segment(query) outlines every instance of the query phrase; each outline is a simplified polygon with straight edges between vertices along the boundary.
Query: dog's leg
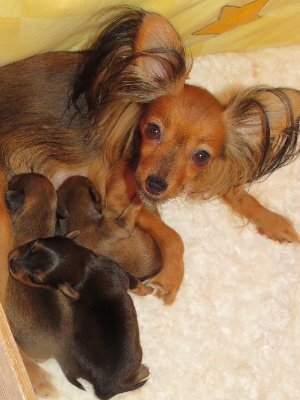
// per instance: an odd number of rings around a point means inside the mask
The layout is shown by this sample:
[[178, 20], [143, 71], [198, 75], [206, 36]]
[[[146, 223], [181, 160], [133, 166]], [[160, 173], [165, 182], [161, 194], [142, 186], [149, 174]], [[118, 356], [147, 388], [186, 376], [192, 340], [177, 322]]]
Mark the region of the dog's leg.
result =
[[139, 198], [138, 196], [135, 196], [130, 205], [124, 209], [123, 213], [117, 218], [116, 222], [128, 233], [128, 237], [131, 235], [134, 228], [136, 224], [137, 218], [140, 211], [143, 206], [143, 204]]
[[152, 213], [143, 207], [138, 216], [137, 225], [143, 230], [153, 237], [160, 249], [162, 254], [162, 268], [160, 272], [148, 281], [152, 285], [156, 287], [157, 291], [157, 296], [162, 299], [166, 305], [171, 305], [174, 301], [183, 279], [184, 273], [184, 266], [183, 259], [184, 247], [183, 242], [178, 233], [164, 223], [161, 219], [158, 213]]
[[257, 227], [260, 234], [265, 234], [270, 238], [274, 240], [292, 242], [299, 242], [299, 236], [295, 229], [290, 221], [280, 215], [269, 210], [263, 206], [252, 196], [245, 191], [247, 190], [240, 188], [231, 189], [223, 198], [227, 204], [229, 204], [235, 213], [239, 214], [240, 216], [245, 217]]

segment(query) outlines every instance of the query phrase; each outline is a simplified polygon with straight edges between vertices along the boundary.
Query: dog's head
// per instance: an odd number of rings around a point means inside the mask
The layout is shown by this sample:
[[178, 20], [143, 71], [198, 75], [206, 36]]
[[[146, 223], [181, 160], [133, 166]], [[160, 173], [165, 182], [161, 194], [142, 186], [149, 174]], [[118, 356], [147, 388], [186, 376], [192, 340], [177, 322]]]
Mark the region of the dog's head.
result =
[[193, 86], [185, 85], [182, 89], [158, 99], [147, 105], [140, 123], [140, 131], [141, 139], [139, 160], [136, 171], [136, 176], [142, 197], [151, 202], [164, 201], [183, 192], [190, 195], [194, 194], [209, 197], [226, 193], [231, 187], [243, 185], [268, 174], [292, 160], [298, 154], [297, 142], [299, 131], [300, 101], [300, 91], [285, 89], [272, 89], [265, 87], [252, 87], [233, 96], [229, 103], [222, 105], [209, 91]]
[[26, 210], [32, 209], [37, 206], [50, 208], [54, 210], [56, 209], [57, 203], [56, 192], [51, 182], [43, 175], [35, 173], [24, 173], [13, 176], [8, 183], [8, 190], [5, 196], [6, 202], [11, 214], [19, 213], [19, 214]]
[[8, 183], [8, 189], [5, 195], [6, 202], [11, 218], [13, 227], [15, 244], [18, 245], [39, 237], [43, 237], [53, 235], [55, 231], [56, 217], [66, 218], [66, 210], [57, 201], [57, 197], [55, 189], [51, 182], [43, 175], [35, 173], [24, 173], [13, 176]]
[[[126, 160], [139, 153], [136, 175], [141, 194], [148, 200], [156, 202], [166, 200], [184, 191], [190, 194], [196, 192], [204, 196], [222, 195], [232, 187], [243, 185], [269, 173], [292, 160], [298, 152], [296, 148], [299, 128], [299, 113], [300, 107], [299, 92], [286, 89], [251, 88], [234, 95], [227, 104], [220, 104], [208, 91], [185, 84], [191, 67], [180, 37], [170, 23], [160, 15], [127, 7], [103, 32], [91, 49], [90, 56], [81, 70], [75, 83], [73, 100], [78, 108], [84, 103], [94, 125], [91, 135], [108, 165], [112, 165], [121, 159]], [[134, 138], [140, 134], [141, 144]], [[87, 102], [81, 102], [83, 96]]]
[[79, 296], [77, 289], [84, 280], [86, 272], [86, 267], [91, 252], [83, 247], [76, 244], [73, 240], [80, 233], [78, 231], [67, 234], [66, 237], [51, 237], [35, 240], [20, 246], [12, 250], [9, 254], [9, 262], [10, 274], [16, 279], [30, 286], [49, 288], [50, 287], [61, 290], [65, 295], [76, 300]]
[[192, 86], [186, 85], [180, 91], [160, 98], [147, 107], [140, 124], [141, 143], [139, 161], [136, 172], [136, 176], [139, 187], [147, 200], [154, 201], [164, 200], [175, 196], [185, 188], [186, 184], [197, 177], [205, 175], [213, 163], [224, 162], [226, 155], [225, 143], [226, 139], [226, 124], [223, 107], [210, 93], [203, 89]]
[[58, 218], [59, 232], [63, 234], [71, 230], [84, 228], [92, 219], [98, 219], [101, 217], [102, 209], [101, 198], [100, 194], [93, 183], [87, 178], [79, 175], [77, 176], [72, 176], [66, 179], [59, 188], [57, 192], [58, 203], [66, 210], [68, 217], [66, 218]]

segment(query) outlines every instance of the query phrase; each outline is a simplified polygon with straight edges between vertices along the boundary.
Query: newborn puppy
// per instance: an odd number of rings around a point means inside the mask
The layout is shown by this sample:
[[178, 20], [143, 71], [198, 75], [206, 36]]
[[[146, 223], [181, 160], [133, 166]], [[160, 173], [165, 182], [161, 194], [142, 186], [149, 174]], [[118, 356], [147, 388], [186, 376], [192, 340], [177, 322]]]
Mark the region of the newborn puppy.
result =
[[60, 233], [64, 234], [70, 231], [79, 229], [82, 232], [76, 240], [77, 243], [94, 251], [95, 253], [105, 255], [121, 265], [124, 270], [129, 272], [137, 278], [143, 281], [157, 274], [161, 268], [162, 262], [160, 249], [150, 235], [135, 226], [136, 219], [141, 207], [141, 203], [133, 203], [117, 218], [112, 218], [102, 215], [101, 198], [99, 192], [88, 178], [81, 176], [71, 176], [60, 187], [57, 192], [58, 200], [60, 204], [64, 206], [68, 213], [68, 218], [59, 221]]
[[[9, 277], [7, 293], [7, 314], [13, 334], [17, 343], [28, 356], [36, 360], [43, 360], [53, 357], [62, 362], [69, 348], [72, 332], [72, 309], [68, 301], [62, 293], [53, 289], [47, 291], [40, 287], [36, 288], [30, 287], [14, 279]], [[13, 229], [14, 247], [18, 246], [34, 239], [54, 235], [57, 211], [62, 218], [64, 214], [63, 208], [58, 208], [56, 192], [51, 182], [43, 175], [31, 173], [15, 175], [8, 183], [8, 190], [5, 198], [10, 213]]]
[[62, 368], [69, 381], [82, 388], [77, 378], [82, 377], [93, 384], [96, 395], [101, 399], [106, 400], [119, 393], [136, 389], [143, 385], [149, 374], [148, 368], [141, 364], [142, 356], [142, 351], [139, 339], [139, 332], [136, 312], [131, 298], [127, 292], [129, 285], [128, 277], [121, 267], [111, 260], [75, 243], [71, 238], [79, 233], [70, 232], [66, 237], [51, 237], [30, 242], [13, 250], [9, 257], [10, 269], [13, 276], [28, 285], [39, 286], [58, 289], [69, 298], [74, 299], [73, 305], [74, 311], [74, 335], [69, 356]]

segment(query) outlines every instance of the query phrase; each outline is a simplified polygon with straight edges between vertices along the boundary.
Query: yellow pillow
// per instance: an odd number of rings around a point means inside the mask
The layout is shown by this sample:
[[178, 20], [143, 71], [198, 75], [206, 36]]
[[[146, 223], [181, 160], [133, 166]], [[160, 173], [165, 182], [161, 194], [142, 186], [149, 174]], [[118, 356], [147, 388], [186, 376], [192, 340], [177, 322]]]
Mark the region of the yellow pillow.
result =
[[[300, 38], [300, 0], [150, 0], [136, 0], [134, 4], [153, 11], [159, 12], [170, 20], [182, 36], [193, 56], [224, 51], [244, 51], [264, 47], [283, 45], [299, 42]], [[130, 3], [128, 1], [112, 0], [2, 0], [0, 4], [0, 65], [24, 58], [37, 53], [56, 50], [72, 50], [84, 47], [91, 36], [99, 26], [99, 16], [103, 10], [115, 5]]]

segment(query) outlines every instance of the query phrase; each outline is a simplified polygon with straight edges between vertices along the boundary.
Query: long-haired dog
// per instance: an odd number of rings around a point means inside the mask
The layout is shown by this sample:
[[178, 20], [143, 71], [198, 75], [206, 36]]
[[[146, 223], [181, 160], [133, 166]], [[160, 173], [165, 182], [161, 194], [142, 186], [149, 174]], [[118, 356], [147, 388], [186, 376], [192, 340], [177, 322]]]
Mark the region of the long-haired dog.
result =
[[[74, 332], [69, 351], [62, 366], [63, 371], [70, 382], [83, 390], [83, 386], [76, 379], [81, 377], [92, 383], [96, 394], [100, 399], [107, 400], [116, 394], [137, 389], [145, 383], [149, 375], [149, 369], [142, 363], [142, 349], [140, 343], [137, 317], [133, 302], [127, 291], [129, 287], [129, 279], [120, 266], [111, 260], [75, 243], [71, 238], [77, 236], [77, 231], [69, 232], [65, 237], [58, 236], [35, 240], [12, 250], [9, 255], [10, 269], [13, 276], [28, 285], [60, 290], [68, 298], [72, 300], [74, 315]], [[64, 335], [64, 330], [58, 327], [58, 331]]]
[[[33, 171], [47, 175], [57, 188], [69, 175], [87, 175], [103, 194], [107, 190], [107, 206], [122, 210], [136, 191], [147, 201], [154, 203], [164, 201], [181, 193], [192, 194], [198, 193], [200, 197], [222, 196], [238, 212], [251, 220], [269, 237], [279, 240], [297, 241], [298, 236], [292, 225], [284, 218], [267, 210], [243, 190], [244, 185], [269, 174], [294, 159], [298, 152], [297, 142], [299, 129], [300, 93], [291, 89], [250, 88], [237, 94], [226, 104], [222, 104], [206, 90], [185, 83], [191, 67], [180, 37], [167, 20], [159, 15], [139, 9], [125, 7], [117, 12], [88, 51], [74, 53], [62, 52], [40, 55], [0, 68], [0, 126], [1, 130], [0, 143], [1, 157], [0, 186], [3, 197], [7, 178], [19, 172]], [[152, 235], [162, 252], [163, 262], [161, 271], [151, 280], [166, 303], [172, 303], [183, 279], [183, 244], [178, 234], [164, 224], [157, 214], [144, 207], [138, 217], [137, 225]], [[5, 239], [1, 251], [1, 300], [5, 301], [4, 297], [7, 274], [7, 255], [11, 247], [11, 230], [6, 207], [3, 200], [0, 205], [1, 233]]]
[[[54, 357], [62, 364], [69, 350], [73, 330], [73, 315], [71, 306], [63, 294], [53, 289], [47, 292], [41, 287], [30, 287], [9, 276], [7, 288], [7, 314], [9, 323], [34, 389], [41, 394], [49, 395], [51, 387], [49, 383], [48, 374], [33, 361], [45, 360]], [[8, 190], [5, 197], [12, 223], [13, 231], [13, 246], [17, 247], [37, 238], [50, 236], [55, 234], [57, 215], [61, 218], [66, 216], [65, 210], [58, 205], [56, 192], [51, 182], [45, 177], [39, 174], [31, 173], [25, 173], [14, 176], [8, 183]], [[54, 387], [51, 393], [55, 393]]]

